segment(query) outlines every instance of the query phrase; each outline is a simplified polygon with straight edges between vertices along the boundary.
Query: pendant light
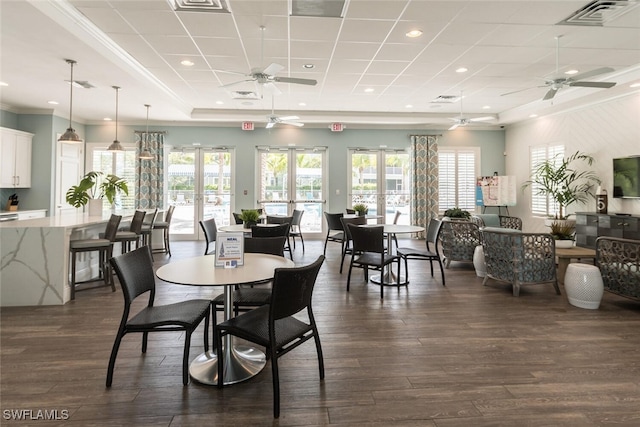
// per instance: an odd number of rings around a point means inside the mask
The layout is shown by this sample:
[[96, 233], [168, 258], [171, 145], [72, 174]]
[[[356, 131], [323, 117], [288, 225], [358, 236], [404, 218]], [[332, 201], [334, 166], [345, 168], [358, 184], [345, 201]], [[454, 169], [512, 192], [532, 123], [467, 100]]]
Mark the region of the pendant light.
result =
[[117, 134], [118, 132], [118, 94], [120, 87], [116, 86], [112, 86], [114, 90], [115, 88], [116, 94], [116, 104], [115, 127], [115, 139], [111, 145], [106, 149], [109, 151], [123, 151], [124, 149], [121, 144], [118, 140]]
[[71, 75], [69, 83], [70, 85], [70, 104], [69, 123], [69, 127], [65, 132], [58, 140], [59, 142], [74, 143], [81, 143], [83, 142], [72, 127], [72, 113], [73, 91], [73, 87], [74, 83], [73, 76], [73, 67], [76, 61], [69, 59], [64, 60], [70, 65], [71, 71]]
[[154, 157], [150, 152], [148, 148], [149, 133], [148, 129], [149, 119], [149, 112], [150, 104], [144, 104], [147, 110], [146, 125], [146, 132], [144, 136], [144, 140], [142, 142], [141, 146], [143, 149], [139, 156], [139, 159], [144, 160], [152, 160]]

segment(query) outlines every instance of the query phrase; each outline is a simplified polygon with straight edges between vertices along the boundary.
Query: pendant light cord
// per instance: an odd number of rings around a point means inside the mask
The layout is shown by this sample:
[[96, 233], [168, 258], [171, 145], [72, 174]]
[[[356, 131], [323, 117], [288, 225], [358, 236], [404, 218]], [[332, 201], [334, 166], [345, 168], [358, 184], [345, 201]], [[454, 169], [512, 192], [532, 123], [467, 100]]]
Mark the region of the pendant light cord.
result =
[[67, 60], [67, 61], [70, 65], [71, 70], [70, 77], [70, 101], [69, 128], [72, 128], [72, 121], [73, 101], [73, 87], [74, 83], [73, 74], [73, 68], [76, 61], [72, 60]]
[[115, 141], [118, 141], [118, 94], [120, 87], [116, 86], [113, 86], [116, 92], [116, 105], [115, 124]]

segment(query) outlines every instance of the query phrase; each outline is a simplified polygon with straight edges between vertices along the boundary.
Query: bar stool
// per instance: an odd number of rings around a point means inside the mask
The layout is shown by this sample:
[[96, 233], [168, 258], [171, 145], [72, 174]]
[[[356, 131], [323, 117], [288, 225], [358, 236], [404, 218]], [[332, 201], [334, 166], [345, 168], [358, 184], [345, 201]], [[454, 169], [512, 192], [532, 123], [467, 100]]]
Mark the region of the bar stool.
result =
[[169, 257], [171, 254], [169, 243], [169, 237], [170, 225], [173, 213], [175, 209], [175, 205], [171, 205], [168, 209], [165, 215], [164, 221], [156, 221], [154, 225], [154, 229], [158, 229], [163, 231], [163, 248], [153, 251], [159, 253], [168, 253]]
[[[95, 287], [110, 286], [115, 293], [115, 287], [110, 268], [109, 261], [112, 255], [113, 244], [122, 216], [112, 214], [106, 226], [104, 234], [104, 238], [80, 239], [70, 241], [71, 273], [71, 283], [70, 281], [71, 292], [70, 296], [71, 300], [75, 300], [76, 285], [86, 283], [104, 280], [105, 284]], [[88, 280], [80, 282], [76, 282], [75, 278], [76, 274], [76, 254], [84, 252], [92, 252], [96, 250], [99, 254], [99, 267], [100, 273], [98, 278]], [[78, 291], [83, 290], [87, 289], [78, 289]]]
[[136, 248], [140, 247], [140, 242], [143, 223], [146, 214], [144, 211], [136, 210], [133, 217], [128, 231], [117, 231], [115, 238], [115, 242], [121, 242], [121, 252], [124, 253], [131, 251], [131, 243], [134, 242], [136, 243]]
[[153, 261], [152, 235], [158, 212], [157, 208], [152, 212], [147, 212], [144, 219], [141, 232], [142, 240], [142, 245], [148, 246]]

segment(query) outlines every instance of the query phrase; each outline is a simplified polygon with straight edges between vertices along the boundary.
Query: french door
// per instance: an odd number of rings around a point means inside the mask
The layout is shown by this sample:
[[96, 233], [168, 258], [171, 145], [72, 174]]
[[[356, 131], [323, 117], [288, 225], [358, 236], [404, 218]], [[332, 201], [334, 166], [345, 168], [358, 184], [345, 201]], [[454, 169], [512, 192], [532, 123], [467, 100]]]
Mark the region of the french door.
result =
[[410, 213], [410, 182], [409, 172], [410, 161], [408, 153], [403, 150], [385, 150], [353, 149], [349, 152], [349, 163], [351, 167], [348, 185], [349, 190], [348, 199], [349, 207], [359, 203], [367, 206], [369, 215], [380, 215], [379, 223], [391, 223], [397, 210], [401, 212], [397, 224], [411, 224]]
[[259, 173], [257, 177], [258, 198], [257, 203], [264, 208], [267, 214], [280, 215], [292, 215], [294, 209], [305, 211], [301, 220], [301, 230], [305, 233], [321, 233], [325, 192], [326, 163], [325, 159], [326, 149], [322, 148], [275, 148], [259, 147], [257, 158], [257, 169]]
[[172, 148], [169, 153], [168, 160], [167, 188], [169, 205], [175, 205], [170, 231], [171, 236], [177, 240], [200, 240], [205, 238], [198, 221], [214, 217], [218, 226], [229, 225], [234, 202], [233, 183], [233, 151], [226, 148], [184, 147], [186, 148]]

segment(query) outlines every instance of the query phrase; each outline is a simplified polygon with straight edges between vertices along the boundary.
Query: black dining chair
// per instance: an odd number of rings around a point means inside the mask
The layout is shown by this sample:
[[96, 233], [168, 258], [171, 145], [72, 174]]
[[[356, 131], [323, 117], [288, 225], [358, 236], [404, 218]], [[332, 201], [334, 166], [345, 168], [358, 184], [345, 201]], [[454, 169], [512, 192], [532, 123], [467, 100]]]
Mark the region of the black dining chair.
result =
[[437, 262], [441, 271], [442, 285], [445, 286], [445, 277], [443, 263], [438, 248], [438, 235], [440, 231], [441, 221], [435, 218], [431, 218], [427, 229], [426, 240], [425, 238], [426, 245], [425, 249], [406, 247], [401, 247], [397, 248], [397, 253], [404, 262], [407, 282], [409, 274], [408, 265], [408, 260], [424, 260], [430, 262], [431, 276], [434, 277], [434, 269], [433, 262]]
[[[285, 236], [285, 243], [284, 250], [289, 252], [291, 260], [293, 260], [292, 252], [291, 247], [288, 243], [290, 226], [290, 220], [282, 223], [270, 223], [271, 225], [267, 226], [257, 225], [251, 226], [251, 233], [252, 237], [272, 237]], [[287, 217], [285, 218], [291, 219], [291, 217]]]
[[341, 213], [332, 213], [324, 212], [325, 219], [327, 224], [327, 233], [325, 238], [323, 254], [326, 256], [326, 251], [328, 242], [335, 242], [341, 244], [341, 250], [344, 243], [345, 235], [344, 230], [342, 224], [340, 220], [344, 215]]
[[213, 244], [211, 249], [215, 252], [215, 242], [217, 238], [217, 227], [215, 219], [213, 217], [209, 219], [205, 220], [198, 221], [203, 231], [206, 245], [204, 255], [210, 254], [210, 245]]
[[301, 241], [303, 252], [305, 251], [304, 240], [302, 233], [301, 226], [301, 219], [305, 211], [295, 209], [292, 214], [292, 219], [291, 228], [289, 234], [293, 243], [294, 250], [296, 246], [296, 237], [299, 237]]
[[170, 227], [172, 219], [173, 214], [175, 209], [175, 205], [171, 205], [168, 209], [165, 214], [164, 220], [160, 221], [156, 221], [154, 224], [154, 229], [162, 230], [163, 234], [163, 247], [158, 249], [154, 250], [154, 252], [161, 253], [166, 253], [171, 257], [170, 242]]
[[400, 257], [397, 255], [390, 255], [385, 251], [383, 226], [363, 226], [348, 224], [351, 233], [353, 244], [353, 255], [352, 255], [347, 278], [347, 291], [349, 291], [351, 275], [353, 267], [363, 268], [365, 282], [368, 282], [369, 278], [368, 272], [370, 267], [380, 271], [381, 273], [380, 294], [381, 300], [384, 296], [384, 271], [385, 267], [391, 268], [390, 264], [397, 263], [398, 273], [400, 277]]
[[143, 222], [146, 214], [145, 211], [136, 210], [130, 223], [128, 230], [119, 230], [116, 234], [114, 241], [121, 243], [121, 253], [129, 252], [131, 249], [131, 244], [135, 242], [135, 248], [140, 247], [142, 232]]
[[158, 208], [156, 208], [151, 212], [147, 212], [144, 219], [142, 228], [141, 232], [142, 240], [142, 245], [148, 246], [151, 251], [151, 257], [153, 261], [153, 232], [158, 213]]
[[347, 254], [353, 255], [352, 240], [348, 224], [363, 225], [367, 223], [366, 217], [362, 216], [356, 216], [354, 217], [341, 217], [340, 221], [343, 227], [344, 232], [344, 236], [342, 248], [342, 256], [339, 273], [342, 274], [344, 261]]
[[[318, 361], [320, 379], [324, 379], [324, 364], [321, 343], [312, 307], [312, 298], [314, 286], [320, 269], [325, 257], [321, 255], [311, 264], [301, 267], [275, 269], [272, 294], [270, 303], [257, 308], [214, 326], [214, 339], [216, 348], [222, 348], [222, 336], [233, 335], [266, 348], [266, 354], [272, 365], [273, 409], [274, 419], [280, 416], [280, 391], [278, 359], [310, 339], [314, 339]], [[223, 359], [218, 359], [218, 378], [223, 378], [224, 368]], [[218, 387], [223, 388], [223, 381], [218, 381]], [[295, 315], [306, 312], [306, 316], [300, 317]]]
[[[183, 384], [187, 385], [189, 380], [188, 367], [189, 351], [192, 334], [204, 319], [204, 349], [208, 352], [209, 344], [210, 300], [201, 299], [186, 300], [171, 304], [159, 306], [154, 306], [155, 290], [155, 277], [151, 255], [151, 249], [146, 245], [127, 253], [110, 259], [122, 287], [124, 299], [124, 310], [109, 360], [107, 373], [106, 386], [110, 387], [112, 383], [116, 359], [121, 342], [124, 336], [129, 333], [142, 333], [142, 353], [146, 353], [149, 332], [185, 331], [185, 341], [183, 353], [183, 366], [182, 370]], [[137, 314], [130, 316], [131, 307], [134, 301], [143, 294], [148, 294], [148, 303]]]

